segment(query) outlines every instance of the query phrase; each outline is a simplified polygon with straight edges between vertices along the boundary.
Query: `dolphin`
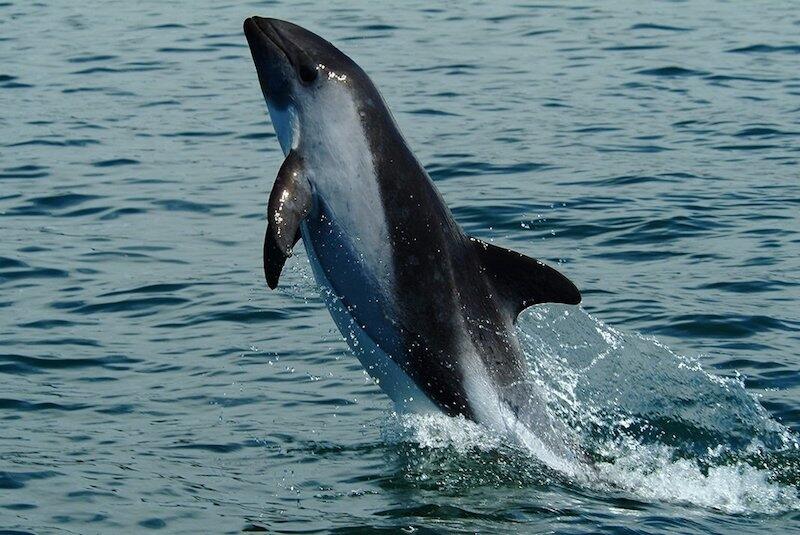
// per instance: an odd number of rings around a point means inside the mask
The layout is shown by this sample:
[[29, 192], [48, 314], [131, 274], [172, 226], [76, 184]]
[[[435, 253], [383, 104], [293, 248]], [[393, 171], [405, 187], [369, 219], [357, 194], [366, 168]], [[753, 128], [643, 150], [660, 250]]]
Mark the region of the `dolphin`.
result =
[[253, 16], [244, 20], [244, 29], [268, 111], [285, 158], [269, 196], [263, 259], [266, 281], [271, 290], [277, 287], [284, 264], [301, 238], [315, 278], [334, 321], [360, 362], [401, 412], [439, 412], [465, 418], [516, 438], [530, 447], [547, 466], [567, 471], [579, 456], [560, 420], [549, 414], [542, 391], [534, 384], [515, 332], [516, 318], [524, 308], [543, 303], [579, 304], [582, 295], [569, 279], [540, 261], [467, 235], [456, 221], [429, 176], [407, 145], [388, 107], [370, 78], [355, 62], [325, 39], [291, 22]]

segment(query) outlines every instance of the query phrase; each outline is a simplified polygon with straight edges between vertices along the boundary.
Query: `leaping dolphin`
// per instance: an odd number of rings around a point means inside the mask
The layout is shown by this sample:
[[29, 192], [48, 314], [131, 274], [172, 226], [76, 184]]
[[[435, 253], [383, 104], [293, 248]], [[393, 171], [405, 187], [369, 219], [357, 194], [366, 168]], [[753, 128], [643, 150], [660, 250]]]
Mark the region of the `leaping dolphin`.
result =
[[285, 159], [277, 175], [268, 203], [268, 223], [263, 249], [264, 270], [268, 287], [276, 288], [284, 264], [300, 237], [333, 319], [359, 360], [400, 411], [440, 411], [451, 416], [462, 416], [518, 438], [537, 450], [538, 457], [551, 467], [564, 469], [564, 462], [576, 459], [574, 448], [567, 444], [562, 424], [546, 412], [541, 392], [533, 385], [514, 328], [518, 314], [527, 307], [542, 303], [578, 304], [582, 298], [576, 286], [562, 274], [539, 261], [466, 235], [458, 225], [427, 173], [407, 145], [385, 102], [368, 76], [354, 61], [320, 36], [292, 23], [254, 16], [243, 24], [266, 103]]

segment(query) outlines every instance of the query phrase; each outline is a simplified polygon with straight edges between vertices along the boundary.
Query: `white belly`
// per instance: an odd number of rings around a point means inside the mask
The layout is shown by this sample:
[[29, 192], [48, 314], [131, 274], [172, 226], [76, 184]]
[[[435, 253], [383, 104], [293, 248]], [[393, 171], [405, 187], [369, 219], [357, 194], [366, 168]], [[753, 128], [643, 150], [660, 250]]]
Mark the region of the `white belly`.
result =
[[[433, 402], [424, 394], [414, 382], [370, 336], [358, 324], [342, 304], [338, 296], [334, 295], [333, 287], [327, 279], [316, 255], [313, 244], [304, 239], [304, 243], [316, 282], [322, 288], [322, 295], [333, 319], [346, 341], [369, 375], [375, 379], [380, 387], [393, 401], [397, 411], [421, 413], [440, 412]], [[308, 230], [304, 227], [303, 236], [309, 236]]]

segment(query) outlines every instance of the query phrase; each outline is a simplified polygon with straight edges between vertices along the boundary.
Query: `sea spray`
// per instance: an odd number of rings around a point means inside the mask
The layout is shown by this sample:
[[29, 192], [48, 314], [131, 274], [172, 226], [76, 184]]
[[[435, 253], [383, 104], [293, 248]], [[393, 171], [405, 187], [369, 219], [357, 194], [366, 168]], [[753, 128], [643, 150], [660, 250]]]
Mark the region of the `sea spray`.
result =
[[414, 446], [406, 454], [409, 476], [419, 484], [449, 487], [486, 484], [521, 486], [553, 482], [603, 493], [626, 495], [634, 499], [694, 505], [734, 514], [769, 514], [800, 509], [800, 497], [797, 490], [798, 442], [790, 430], [773, 420], [738, 378], [721, 377], [703, 370], [698, 361], [675, 353], [657, 340], [611, 328], [584, 311], [570, 307], [552, 306], [531, 309], [520, 318], [518, 334], [531, 368], [531, 378], [541, 389], [549, 409], [566, 423], [588, 458], [581, 475], [557, 473], [545, 467], [523, 444], [498, 435], [468, 420], [437, 415], [392, 415], [382, 426], [384, 441]]

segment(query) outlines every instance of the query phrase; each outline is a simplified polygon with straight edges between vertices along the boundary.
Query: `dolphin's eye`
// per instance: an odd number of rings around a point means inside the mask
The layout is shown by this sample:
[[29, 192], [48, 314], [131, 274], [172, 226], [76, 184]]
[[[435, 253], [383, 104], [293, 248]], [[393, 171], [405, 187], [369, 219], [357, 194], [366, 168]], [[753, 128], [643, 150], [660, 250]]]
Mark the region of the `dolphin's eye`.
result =
[[299, 65], [298, 72], [299, 76], [302, 82], [306, 83], [310, 83], [314, 81], [317, 77], [318, 73], [316, 68], [306, 63], [302, 63]]

